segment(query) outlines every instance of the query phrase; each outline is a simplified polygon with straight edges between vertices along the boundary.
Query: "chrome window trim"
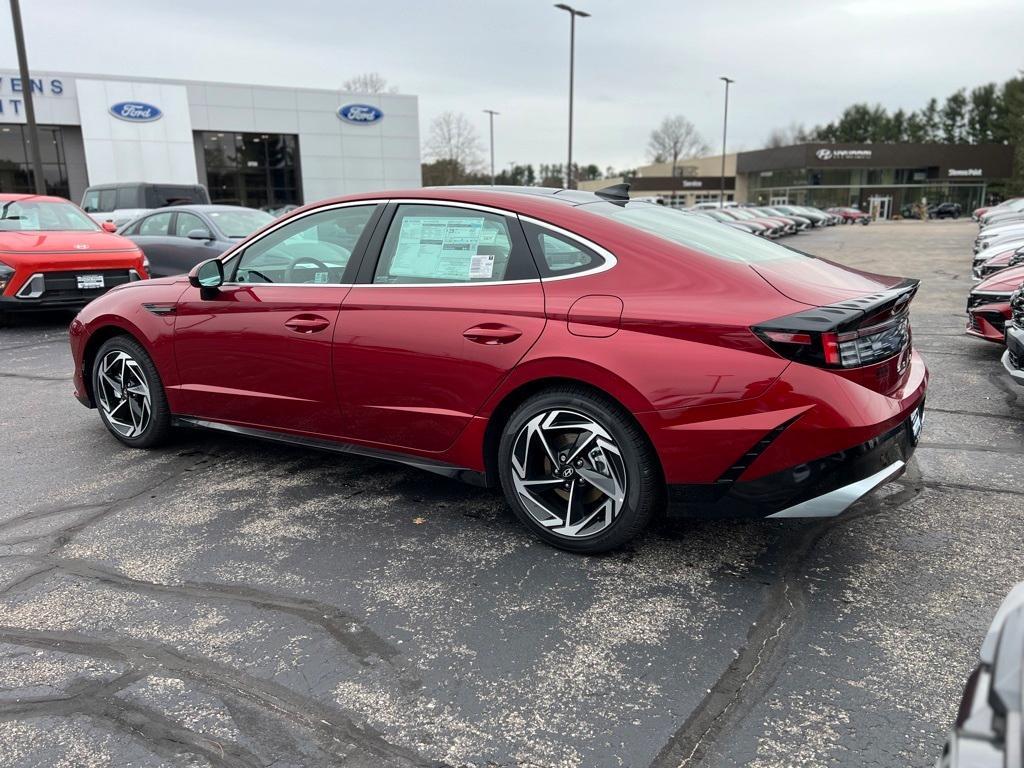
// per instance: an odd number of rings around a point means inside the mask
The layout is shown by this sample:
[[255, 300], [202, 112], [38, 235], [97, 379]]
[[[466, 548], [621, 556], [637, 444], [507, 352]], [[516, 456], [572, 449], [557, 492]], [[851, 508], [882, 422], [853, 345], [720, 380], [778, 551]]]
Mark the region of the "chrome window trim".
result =
[[594, 251], [604, 259], [604, 263], [595, 268], [560, 276], [540, 278], [542, 282], [548, 282], [571, 279], [596, 274], [610, 270], [617, 264], [617, 258], [608, 250], [590, 240], [563, 228], [528, 216], [519, 215], [520, 221], [525, 221], [575, 241], [587, 248]]
[[341, 288], [415, 288], [466, 287], [539, 283], [572, 279], [600, 273], [612, 269], [617, 263], [617, 258], [610, 251], [580, 235], [547, 222], [512, 211], [475, 203], [442, 200], [433, 198], [397, 198], [391, 199], [374, 198], [362, 200], [341, 202], [322, 206], [288, 218], [261, 233], [257, 239], [237, 244], [220, 257], [225, 267], [245, 250], [281, 227], [307, 216], [333, 209], [365, 205], [396, 204], [409, 204], [464, 208], [482, 211], [505, 217], [517, 218], [577, 242], [594, 251], [604, 259], [604, 263], [595, 268], [566, 275], [515, 280], [494, 280], [470, 282], [430, 283], [270, 283], [224, 282], [223, 286], [233, 286]]

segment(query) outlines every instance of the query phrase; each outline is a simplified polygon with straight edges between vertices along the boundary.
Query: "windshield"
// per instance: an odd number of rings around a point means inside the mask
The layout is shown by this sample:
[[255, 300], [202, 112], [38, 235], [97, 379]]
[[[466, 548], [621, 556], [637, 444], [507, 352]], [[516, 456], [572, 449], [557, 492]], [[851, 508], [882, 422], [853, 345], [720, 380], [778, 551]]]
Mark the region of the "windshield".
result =
[[687, 212], [646, 203], [632, 202], [620, 205], [604, 201], [581, 206], [583, 210], [592, 212], [647, 232], [669, 241], [697, 250], [714, 257], [745, 263], [754, 263], [801, 257], [799, 253], [732, 227], [709, 221], [706, 217]]
[[225, 236], [232, 238], [243, 238], [275, 220], [271, 214], [261, 211], [250, 209], [239, 209], [237, 210], [225, 210], [208, 212], [208, 215]]
[[96, 231], [99, 227], [87, 215], [71, 203], [20, 200], [0, 203], [0, 231]]

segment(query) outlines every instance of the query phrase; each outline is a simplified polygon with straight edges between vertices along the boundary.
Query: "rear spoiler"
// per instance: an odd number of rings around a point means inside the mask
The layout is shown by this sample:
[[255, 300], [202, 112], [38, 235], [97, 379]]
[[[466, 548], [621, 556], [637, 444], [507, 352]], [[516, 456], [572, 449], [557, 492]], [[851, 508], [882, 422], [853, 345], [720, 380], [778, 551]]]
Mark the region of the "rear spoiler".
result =
[[837, 303], [813, 308], [760, 324], [759, 328], [771, 330], [775, 322], [779, 322], [779, 328], [788, 331], [826, 332], [843, 332], [856, 329], [866, 324], [873, 324], [902, 313], [916, 293], [920, 284], [918, 279], [905, 279], [891, 289]]

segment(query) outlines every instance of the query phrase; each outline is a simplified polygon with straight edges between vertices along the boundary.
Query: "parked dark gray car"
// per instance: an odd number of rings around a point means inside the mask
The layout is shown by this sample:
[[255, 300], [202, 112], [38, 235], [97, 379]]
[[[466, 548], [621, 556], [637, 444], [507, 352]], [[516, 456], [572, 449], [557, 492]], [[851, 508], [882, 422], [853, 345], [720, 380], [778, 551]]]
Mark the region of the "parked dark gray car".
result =
[[275, 220], [273, 216], [265, 212], [245, 207], [222, 205], [184, 205], [155, 210], [132, 221], [119, 231], [141, 248], [149, 260], [151, 277], [162, 277], [187, 273], [194, 265], [223, 253], [236, 242]]

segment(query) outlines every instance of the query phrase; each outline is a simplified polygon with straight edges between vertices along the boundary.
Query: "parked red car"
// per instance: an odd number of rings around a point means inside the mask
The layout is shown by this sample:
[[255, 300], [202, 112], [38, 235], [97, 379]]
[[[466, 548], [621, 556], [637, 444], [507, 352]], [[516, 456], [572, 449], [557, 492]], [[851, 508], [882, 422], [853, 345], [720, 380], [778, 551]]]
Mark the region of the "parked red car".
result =
[[967, 313], [968, 317], [966, 329], [967, 334], [996, 343], [1005, 343], [1005, 325], [1011, 316], [1010, 297], [1024, 282], [1024, 265], [1000, 270], [976, 285], [969, 295], [967, 305]]
[[859, 223], [866, 225], [870, 223], [871, 219], [870, 215], [852, 207], [833, 207], [827, 209], [827, 212], [841, 217], [843, 224]]
[[542, 539], [561, 548], [592, 553], [619, 546], [640, 532], [668, 499], [687, 514], [744, 514], [777, 518], [833, 516], [904, 469], [919, 436], [928, 372], [911, 343], [908, 308], [918, 281], [869, 274], [805, 255], [686, 212], [629, 200], [617, 186], [598, 193], [508, 188], [432, 188], [346, 197], [301, 208], [184, 276], [119, 287], [87, 306], [70, 326], [77, 398], [95, 408], [113, 435], [130, 447], [156, 446], [175, 425], [212, 428], [318, 448], [395, 460], [447, 476], [503, 489], [518, 518]]
[[0, 194], [0, 320], [8, 313], [36, 309], [78, 309], [110, 288], [148, 277], [148, 266], [142, 253], [134, 244], [97, 224], [72, 202], [56, 197], [16, 194]]
[[976, 279], [984, 279], [1001, 270], [1024, 263], [1024, 246], [1016, 245], [1007, 249], [995, 248], [982, 251], [974, 256], [972, 264], [972, 276]]

